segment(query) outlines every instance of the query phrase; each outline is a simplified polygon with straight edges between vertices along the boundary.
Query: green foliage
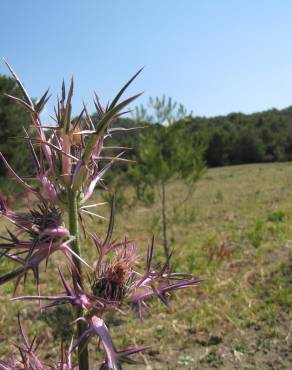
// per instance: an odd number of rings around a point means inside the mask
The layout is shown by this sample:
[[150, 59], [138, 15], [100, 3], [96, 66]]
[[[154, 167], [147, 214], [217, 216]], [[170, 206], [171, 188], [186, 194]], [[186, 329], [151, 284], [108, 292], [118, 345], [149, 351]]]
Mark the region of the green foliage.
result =
[[249, 238], [253, 246], [257, 248], [259, 247], [263, 239], [264, 225], [264, 224], [261, 220], [257, 220], [254, 226], [252, 231], [249, 234]]
[[156, 98], [150, 98], [148, 106], [153, 109], [151, 115], [146, 114], [147, 110], [142, 106], [136, 109], [136, 116], [135, 121], [142, 124], [146, 118], [152, 125], [145, 128], [142, 132], [139, 137], [138, 147], [134, 154], [135, 161], [138, 162], [138, 166], [132, 166], [129, 171], [132, 179], [137, 189], [137, 196], [141, 199], [145, 198], [154, 200], [154, 194], [150, 195], [149, 188], [153, 189], [153, 185], [159, 183], [166, 183], [175, 177], [185, 180], [187, 183], [192, 184], [197, 181], [205, 170], [205, 164], [203, 158], [205, 147], [201, 142], [198, 135], [186, 135], [186, 124], [185, 119], [187, 115], [187, 111], [182, 105], [178, 105], [169, 98], [167, 101], [164, 95], [162, 99]]
[[180, 365], [188, 366], [192, 364], [193, 362], [194, 364], [194, 360], [191, 356], [187, 355], [180, 355], [178, 358], [177, 364], [178, 363]]
[[280, 210], [279, 211], [275, 211], [269, 215], [268, 216], [268, 221], [273, 222], [282, 222], [284, 219], [286, 215], [284, 214], [286, 213]]
[[[185, 158], [195, 155], [194, 148], [203, 147], [205, 163], [210, 167], [249, 163], [263, 162], [286, 161], [292, 160], [292, 107], [281, 110], [273, 109], [264, 112], [247, 115], [239, 113], [232, 113], [226, 116], [220, 116], [208, 118], [204, 117], [192, 117], [183, 106], [179, 106], [170, 99], [162, 98], [152, 98], [147, 106], [141, 106], [136, 109], [133, 119], [119, 119], [113, 124], [125, 128], [141, 126], [146, 127], [135, 135], [118, 134], [117, 138], [120, 145], [133, 148], [132, 159], [136, 159], [138, 151], [145, 145], [150, 145], [143, 157], [149, 157], [152, 163], [157, 152], [161, 152], [161, 141], [165, 139], [165, 147], [162, 158], [172, 161], [175, 156], [169, 157], [167, 146], [171, 140], [171, 145], [175, 144], [177, 152], [175, 157], [176, 163], [172, 163], [172, 168], [175, 164], [181, 171], [183, 166], [192, 163]], [[171, 168], [166, 168], [163, 163], [163, 176], [166, 176], [166, 172], [170, 172]], [[126, 166], [121, 166], [123, 172], [127, 171]], [[162, 163], [155, 167], [157, 172]], [[186, 172], [190, 173], [190, 169], [186, 167]], [[179, 151], [183, 154], [178, 156]], [[178, 163], [179, 158], [183, 159]]]
[[292, 107], [281, 110], [273, 109], [266, 111], [249, 115], [238, 113], [232, 113], [226, 116], [221, 116], [209, 118], [201, 117], [194, 117], [190, 118], [190, 125], [193, 132], [200, 132], [207, 140], [206, 161], [209, 166], [221, 166], [234, 164], [264, 162], [281, 161], [288, 161], [292, 159], [292, 147], [291, 143], [292, 135]]
[[[163, 245], [166, 258], [169, 256], [168, 235], [168, 228], [169, 218], [167, 214], [167, 201], [166, 184], [173, 179], [178, 178], [183, 179], [189, 188], [187, 199], [194, 192], [194, 184], [199, 180], [205, 169], [205, 164], [203, 158], [203, 154], [206, 147], [200, 143], [197, 135], [186, 135], [186, 125], [185, 120], [187, 116], [187, 110], [181, 105], [179, 105], [170, 98], [167, 101], [164, 95], [162, 99], [156, 98], [150, 98], [148, 106], [150, 109], [151, 114], [147, 115], [147, 110], [142, 106], [136, 109], [136, 122], [142, 124], [146, 120], [153, 124], [145, 129], [140, 136], [137, 149], [133, 157], [138, 165], [129, 169], [129, 178], [136, 190], [137, 198], [149, 204], [153, 203], [155, 199], [154, 189], [157, 184], [159, 187], [161, 205], [160, 209], [162, 221]], [[181, 206], [186, 200], [179, 196], [175, 196]]]
[[[19, 174], [27, 174], [32, 172], [32, 164], [30, 160], [28, 160], [30, 157], [29, 148], [25, 140], [15, 139], [24, 136], [23, 127], [28, 131], [30, 124], [30, 119], [29, 115], [23, 107], [15, 103], [16, 102], [4, 94], [13, 95], [19, 98], [21, 95], [20, 90], [15, 81], [11, 78], [4, 76], [0, 76], [0, 150], [11, 165]], [[1, 162], [0, 169], [0, 177], [7, 175], [7, 171]]]
[[264, 158], [264, 149], [262, 140], [260, 139], [252, 129], [248, 128], [243, 128], [238, 136], [237, 136], [232, 149], [231, 156], [234, 162], [239, 164], [241, 163], [245, 163], [262, 162]]
[[[135, 114], [135, 120], [139, 122], [146, 122], [154, 124], [158, 123], [166, 125], [170, 125], [184, 118], [188, 115], [187, 110], [183, 105], [173, 101], [171, 97], [166, 98], [163, 94], [162, 98], [154, 97], [156, 98], [150, 97], [146, 108], [144, 105], [136, 106], [134, 116]], [[193, 114], [191, 112], [189, 115]]]
[[207, 363], [211, 366], [217, 368], [224, 364], [224, 360], [222, 356], [218, 353], [215, 351], [211, 351], [200, 361], [203, 363]]

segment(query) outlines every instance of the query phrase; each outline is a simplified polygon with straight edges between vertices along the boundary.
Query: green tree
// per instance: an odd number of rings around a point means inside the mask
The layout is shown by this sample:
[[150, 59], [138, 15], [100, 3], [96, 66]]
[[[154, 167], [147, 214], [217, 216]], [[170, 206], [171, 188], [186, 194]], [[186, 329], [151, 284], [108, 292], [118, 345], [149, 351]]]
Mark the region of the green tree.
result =
[[[167, 212], [167, 184], [176, 177], [184, 180], [191, 190], [193, 190], [193, 185], [200, 177], [205, 170], [205, 166], [203, 158], [204, 147], [195, 142], [194, 136], [186, 136], [182, 121], [187, 117], [187, 111], [181, 104], [179, 105], [170, 98], [166, 99], [164, 95], [162, 99], [156, 98], [150, 98], [148, 105], [150, 112], [143, 106], [138, 107], [135, 112], [136, 120], [142, 124], [146, 121], [154, 124], [146, 129], [141, 133], [135, 159], [139, 165], [131, 167], [130, 172], [132, 180], [135, 185], [138, 198], [148, 202], [154, 201], [155, 196], [154, 187], [158, 186], [160, 193], [161, 206], [160, 207], [162, 224], [163, 244], [165, 256], [169, 258], [169, 246]], [[185, 199], [178, 200], [182, 203]]]
[[[14, 169], [20, 174], [29, 173], [33, 167], [31, 161], [29, 160], [30, 156], [28, 144], [21, 140], [17, 139], [19, 136], [24, 136], [24, 130], [22, 135], [22, 127], [29, 131], [30, 123], [30, 115], [26, 112], [24, 108], [14, 102], [14, 101], [5, 94], [21, 97], [21, 93], [15, 81], [11, 78], [4, 76], [0, 76], [0, 150]], [[7, 172], [1, 162], [0, 169], [0, 176], [3, 177]]]
[[248, 128], [245, 128], [241, 130], [240, 134], [237, 139], [234, 143], [233, 154], [233, 159], [234, 163], [238, 164], [245, 163], [254, 163], [263, 161], [264, 155], [264, 151], [263, 144], [260, 138], [256, 134], [255, 130], [252, 130]]

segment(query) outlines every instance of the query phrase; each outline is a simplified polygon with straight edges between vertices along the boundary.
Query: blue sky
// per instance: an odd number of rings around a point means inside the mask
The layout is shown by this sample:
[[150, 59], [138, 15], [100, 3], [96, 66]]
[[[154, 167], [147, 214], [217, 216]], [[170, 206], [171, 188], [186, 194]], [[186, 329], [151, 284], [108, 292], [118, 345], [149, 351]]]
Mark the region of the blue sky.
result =
[[[104, 103], [111, 98], [120, 86], [143, 65], [145, 69], [128, 93], [145, 92], [139, 103], [145, 103], [149, 96], [159, 96], [165, 94], [182, 103], [196, 115], [212, 116], [237, 111], [248, 113], [273, 107], [280, 108], [292, 105], [292, 1], [286, 0], [180, 0], [52, 0], [48, 1], [30, 0], [10, 0], [1, 3], [1, 32], [0, 55], [6, 58], [16, 71], [33, 97], [38, 97], [50, 86], [53, 96], [48, 108], [50, 112], [63, 77], [68, 81], [73, 74], [76, 86], [74, 98], [75, 114], [81, 109], [82, 100], [88, 103], [91, 112], [93, 91], [97, 92]], [[0, 62], [0, 74], [8, 73], [5, 64]]]

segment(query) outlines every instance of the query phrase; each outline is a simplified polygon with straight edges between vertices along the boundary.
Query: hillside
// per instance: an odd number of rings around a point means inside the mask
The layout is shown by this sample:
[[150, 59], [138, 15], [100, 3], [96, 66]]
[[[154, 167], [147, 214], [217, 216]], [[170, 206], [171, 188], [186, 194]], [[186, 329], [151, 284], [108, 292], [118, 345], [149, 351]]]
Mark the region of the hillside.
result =
[[[237, 166], [209, 169], [203, 180], [199, 183], [191, 201], [174, 213], [174, 208], [184, 194], [186, 188], [178, 181], [170, 184], [168, 217], [171, 223], [171, 245], [174, 249], [173, 269], [187, 271], [203, 278], [201, 285], [190, 290], [178, 293], [171, 301], [169, 308], [153, 303], [152, 314], [140, 322], [126, 307], [121, 320], [117, 320], [114, 316], [110, 318], [110, 327], [118, 348], [143, 344], [153, 345], [144, 355], [137, 358], [143, 363], [132, 368], [139, 369], [231, 369], [288, 369], [292, 359], [292, 340], [291, 325], [292, 291], [291, 287], [292, 277], [292, 165], [288, 163]], [[118, 216], [115, 238], [134, 238], [141, 250], [145, 251], [153, 232], [156, 236], [156, 259], [161, 260], [162, 253], [158, 204], [149, 209], [138, 203], [125, 208]], [[54, 328], [64, 326], [63, 337], [71, 338], [64, 322], [70, 321], [70, 312], [60, 309], [40, 313], [33, 305], [26, 303], [21, 305], [26, 329], [31, 338], [37, 333], [40, 342], [39, 351], [45, 353], [48, 364], [56, 356], [60, 341]], [[5, 358], [7, 339], [17, 340], [17, 325], [10, 326], [19, 306], [0, 298], [0, 358]], [[57, 272], [57, 266], [65, 266], [56, 255], [53, 268], [48, 270], [48, 281], [55, 282], [49, 277]], [[13, 285], [0, 286], [0, 297], [13, 294]], [[105, 225], [97, 222], [90, 227], [99, 234], [105, 233]], [[42, 280], [42, 292], [58, 291], [59, 287], [49, 286]], [[34, 295], [34, 288], [29, 278], [25, 291]], [[131, 189], [127, 189], [127, 200], [131, 203]], [[91, 352], [92, 357], [98, 357], [97, 352]], [[49, 347], [53, 342], [57, 343], [54, 348]], [[0, 274], [6, 266], [1, 265]], [[35, 325], [29, 325], [33, 319]], [[21, 288], [17, 294], [23, 293]]]

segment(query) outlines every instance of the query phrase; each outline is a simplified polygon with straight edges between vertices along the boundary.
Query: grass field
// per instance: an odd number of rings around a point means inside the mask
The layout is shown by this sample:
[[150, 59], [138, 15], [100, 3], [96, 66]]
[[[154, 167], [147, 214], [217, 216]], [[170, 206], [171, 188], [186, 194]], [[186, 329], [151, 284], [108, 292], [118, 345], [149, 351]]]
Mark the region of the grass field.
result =
[[[292, 322], [291, 318], [292, 296], [292, 164], [282, 163], [227, 167], [209, 170], [191, 198], [180, 208], [176, 207], [185, 196], [187, 190], [179, 180], [168, 186], [168, 205], [169, 233], [171, 245], [174, 249], [173, 268], [178, 271], [190, 272], [204, 280], [199, 286], [180, 292], [173, 297], [169, 308], [153, 301], [151, 315], [146, 315], [141, 323], [129, 309], [122, 315], [108, 317], [109, 324], [118, 349], [139, 344], [153, 345], [143, 356], [136, 356], [142, 365], [133, 365], [134, 369], [250, 369], [289, 369], [292, 365]], [[59, 309], [40, 313], [35, 305], [28, 303], [16, 304], [7, 300], [13, 290], [13, 283], [0, 288], [0, 358], [5, 358], [8, 346], [7, 338], [17, 340], [16, 314], [20, 307], [27, 332], [31, 337], [38, 332], [40, 351], [49, 363], [57, 354], [61, 340], [57, 333], [57, 328], [63, 328], [62, 335], [70, 338], [70, 331], [65, 323], [70, 320], [70, 310]], [[117, 216], [115, 238], [134, 238], [144, 254], [153, 232], [156, 236], [156, 256], [159, 261], [163, 256], [160, 237], [159, 205], [148, 208], [139, 203], [125, 208]], [[65, 263], [56, 256], [42, 279], [42, 292], [54, 293], [62, 289], [56, 284], [57, 266]], [[92, 222], [90, 227], [98, 233], [104, 233], [106, 225]], [[25, 289], [26, 293], [34, 293], [34, 286], [29, 280]], [[94, 258], [94, 251], [93, 247], [85, 252], [90, 258]], [[96, 350], [91, 346], [92, 358], [100, 358]], [[0, 263], [0, 273], [7, 268]]]

